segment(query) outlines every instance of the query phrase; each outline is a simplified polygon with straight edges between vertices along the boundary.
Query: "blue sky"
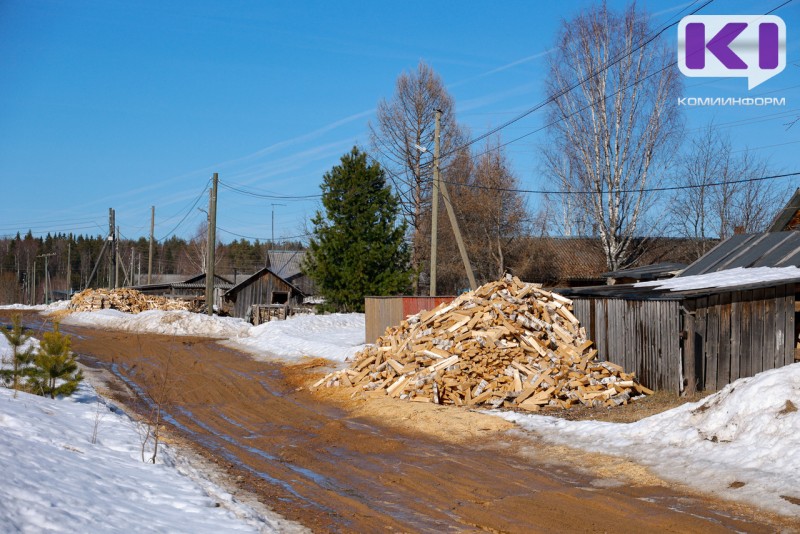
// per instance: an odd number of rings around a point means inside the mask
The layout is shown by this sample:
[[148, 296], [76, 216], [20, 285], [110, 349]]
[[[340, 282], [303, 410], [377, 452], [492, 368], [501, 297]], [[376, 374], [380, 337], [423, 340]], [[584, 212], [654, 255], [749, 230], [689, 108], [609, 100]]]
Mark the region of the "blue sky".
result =
[[[205, 216], [206, 196], [192, 207], [214, 171], [223, 183], [271, 194], [297, 196], [318, 195], [321, 178], [353, 144], [368, 145], [368, 124], [380, 99], [392, 97], [396, 76], [425, 59], [442, 77], [456, 102], [457, 118], [476, 136], [543, 100], [544, 59], [561, 24], [592, 2], [268, 2], [210, 1], [176, 2], [1, 0], [0, 5], [0, 179], [3, 202], [0, 211], [0, 234], [69, 232], [97, 235], [106, 232], [108, 207], [115, 208], [122, 235], [131, 239], [149, 234], [150, 205], [156, 205], [156, 237], [194, 235]], [[687, 132], [711, 119], [729, 131], [737, 148], [752, 147], [781, 171], [800, 171], [800, 123], [787, 130], [785, 124], [800, 112], [800, 0], [774, 12], [787, 23], [787, 69], [748, 93], [745, 79], [686, 79], [686, 96], [786, 96], [786, 106], [770, 110], [728, 107], [708, 111], [685, 109]], [[270, 239], [273, 213], [275, 238], [298, 236], [317, 207], [316, 199], [280, 200], [245, 196], [220, 187], [218, 235], [226, 243], [238, 235]], [[547, 140], [541, 133], [509, 145], [507, 152], [524, 189], [544, 186], [538, 175], [537, 147]], [[779, 0], [753, 2], [716, 0], [700, 14], [761, 14], [783, 3]], [[674, 21], [689, 4], [651, 0], [638, 3], [651, 14], [654, 28]], [[542, 126], [544, 114], [535, 113], [502, 131], [506, 141]], [[674, 46], [677, 28], [665, 34]], [[539, 199], [532, 195], [528, 204], [534, 209]], [[786, 184], [799, 186], [800, 180], [791, 177]], [[623, 10], [624, 2], [611, 2], [611, 6]]]

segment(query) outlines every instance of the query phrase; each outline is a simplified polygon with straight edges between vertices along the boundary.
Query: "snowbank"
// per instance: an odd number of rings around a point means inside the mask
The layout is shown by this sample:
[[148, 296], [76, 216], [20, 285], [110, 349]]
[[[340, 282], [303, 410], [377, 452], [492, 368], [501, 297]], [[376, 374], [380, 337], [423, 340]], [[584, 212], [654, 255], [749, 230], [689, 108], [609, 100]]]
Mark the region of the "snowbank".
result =
[[0, 486], [0, 515], [3, 521], [3, 532], [191, 532], [196, 533], [285, 531], [288, 525], [278, 517], [264, 517], [237, 501], [230, 495], [198, 475], [190, 466], [177, 466], [173, 452], [167, 447], [160, 452], [159, 463], [153, 465], [141, 461], [139, 436], [134, 423], [123, 413], [97, 396], [91, 387], [85, 382], [74, 396], [58, 401], [18, 392], [16, 399], [12, 390], [0, 388], [0, 463], [3, 467], [3, 482]]
[[70, 302], [68, 299], [63, 301], [57, 301], [50, 304], [32, 305], [34, 306], [28, 305], [18, 304], [4, 305], [0, 306], [0, 309], [7, 310], [27, 310], [45, 312], [53, 312], [68, 309]]
[[105, 328], [131, 332], [170, 335], [177, 336], [199, 336], [228, 339], [248, 335], [251, 326], [241, 319], [211, 316], [184, 311], [169, 311], [153, 310], [135, 314], [124, 313], [117, 310], [106, 309], [92, 312], [79, 312], [68, 315], [61, 321], [65, 324]]
[[282, 321], [273, 321], [254, 327], [242, 319], [203, 315], [182, 311], [148, 311], [137, 314], [124, 313], [116, 310], [99, 310], [101, 311], [72, 313], [62, 319], [64, 324], [113, 329], [131, 332], [187, 336], [200, 336], [224, 339], [226, 345], [260, 356], [281, 358], [293, 360], [306, 356], [324, 358], [341, 363], [364, 347], [365, 324], [363, 314], [297, 315]]
[[333, 361], [342, 362], [364, 348], [365, 332], [364, 314], [351, 313], [349, 314], [314, 315], [302, 315], [294, 316], [282, 321], [273, 321], [252, 328], [248, 337], [240, 337], [227, 344], [255, 354], [266, 353], [288, 359], [294, 359], [305, 356], [321, 357]]
[[800, 517], [800, 506], [790, 501], [800, 502], [800, 410], [800, 363], [739, 380], [699, 402], [684, 405], [669, 411], [629, 424], [621, 424], [591, 421], [569, 421], [547, 416], [506, 412], [491, 412], [515, 423], [546, 441], [577, 447], [591, 451], [622, 456], [647, 466], [663, 478], [692, 486], [728, 499], [745, 501], [783, 514]]

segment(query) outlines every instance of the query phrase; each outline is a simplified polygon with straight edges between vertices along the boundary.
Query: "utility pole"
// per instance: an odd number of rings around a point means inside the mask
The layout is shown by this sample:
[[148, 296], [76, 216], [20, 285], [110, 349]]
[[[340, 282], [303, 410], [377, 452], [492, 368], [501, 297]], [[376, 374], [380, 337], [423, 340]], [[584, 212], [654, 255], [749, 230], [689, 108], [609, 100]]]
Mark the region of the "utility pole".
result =
[[434, 154], [433, 186], [432, 201], [431, 243], [430, 289], [430, 297], [436, 296], [437, 268], [438, 201], [440, 185], [439, 168], [440, 144], [440, 132], [441, 110], [437, 109], [435, 112]]
[[449, 219], [455, 235], [456, 240], [469, 282], [471, 291], [477, 289], [477, 286], [472, 267], [467, 254], [460, 230], [452, 205], [447, 187], [445, 182], [441, 182], [442, 194]]
[[55, 253], [48, 253], [46, 254], [38, 255], [37, 258], [44, 258], [45, 262], [45, 270], [44, 274], [45, 282], [45, 289], [44, 294], [45, 304], [49, 304], [51, 300], [49, 282], [48, 261], [49, 257], [57, 255]]
[[37, 295], [36, 294], [36, 257], [34, 257], [33, 265], [32, 282], [32, 305], [36, 305], [37, 304], [36, 299]]
[[71, 233], [70, 236], [70, 241], [68, 241], [68, 250], [67, 273], [67, 279], [66, 290], [67, 296], [69, 299], [71, 292]]
[[214, 293], [214, 280], [215, 246], [216, 215], [217, 197], [218, 173], [213, 173], [212, 186], [209, 196], [208, 227], [207, 250], [206, 287], [206, 306], [208, 315], [213, 315]]
[[151, 215], [150, 236], [149, 245], [148, 266], [148, 270], [147, 283], [149, 286], [152, 282], [152, 264], [154, 245], [154, 228], [155, 210], [155, 206], [151, 206]]
[[108, 240], [111, 244], [111, 248], [109, 256], [109, 289], [113, 289], [115, 285], [116, 249], [115, 230], [115, 214], [113, 208], [109, 208], [109, 235]]
[[119, 270], [121, 262], [120, 260], [119, 241], [119, 226], [115, 226], [114, 252], [114, 265], [115, 271], [114, 278], [115, 282], [114, 287], [118, 289], [121, 285], [119, 274]]
[[277, 203], [273, 203], [271, 204], [272, 208], [272, 215], [271, 236], [271, 247], [274, 251], [275, 247], [274, 222], [274, 214], [275, 212], [274, 207], [277, 206], [287, 206], [284, 204]]

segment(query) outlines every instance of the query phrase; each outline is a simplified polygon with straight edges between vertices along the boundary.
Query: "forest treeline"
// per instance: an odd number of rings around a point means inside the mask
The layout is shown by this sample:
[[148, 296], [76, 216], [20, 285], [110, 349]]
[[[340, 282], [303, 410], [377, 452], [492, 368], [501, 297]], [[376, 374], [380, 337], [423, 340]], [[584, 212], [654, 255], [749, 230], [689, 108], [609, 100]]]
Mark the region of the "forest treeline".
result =
[[[15, 303], [44, 303], [46, 287], [62, 294], [69, 289], [75, 291], [90, 287], [108, 287], [110, 277], [109, 246], [100, 258], [106, 236], [91, 236], [67, 234], [49, 234], [35, 238], [30, 232], [0, 239], [0, 304]], [[177, 274], [189, 276], [205, 272], [205, 241], [184, 239], [174, 236], [154, 244], [152, 275]], [[273, 247], [271, 243], [240, 239], [226, 244], [218, 243], [216, 249], [216, 272], [221, 273], [250, 273], [265, 265], [267, 251]], [[137, 285], [147, 283], [149, 239], [142, 237], [136, 240], [122, 239], [118, 240], [119, 273], [121, 285]], [[296, 250], [302, 248], [299, 242], [276, 243], [275, 248]]]

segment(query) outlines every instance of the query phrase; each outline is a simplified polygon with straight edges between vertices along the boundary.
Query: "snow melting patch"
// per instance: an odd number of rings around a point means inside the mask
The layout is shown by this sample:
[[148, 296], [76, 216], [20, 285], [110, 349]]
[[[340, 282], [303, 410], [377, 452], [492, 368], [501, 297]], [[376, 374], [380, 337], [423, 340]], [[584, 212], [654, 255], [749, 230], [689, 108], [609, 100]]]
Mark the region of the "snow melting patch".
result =
[[724, 498], [743, 501], [784, 514], [800, 517], [800, 486], [797, 481], [800, 471], [800, 382], [800, 362], [785, 367], [764, 372], [753, 377], [740, 379], [699, 402], [686, 404], [665, 412], [628, 424], [588, 421], [569, 421], [547, 416], [492, 411], [548, 442], [577, 447], [594, 452], [618, 455], [648, 466], [661, 477], [719, 495]]

